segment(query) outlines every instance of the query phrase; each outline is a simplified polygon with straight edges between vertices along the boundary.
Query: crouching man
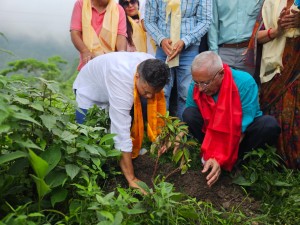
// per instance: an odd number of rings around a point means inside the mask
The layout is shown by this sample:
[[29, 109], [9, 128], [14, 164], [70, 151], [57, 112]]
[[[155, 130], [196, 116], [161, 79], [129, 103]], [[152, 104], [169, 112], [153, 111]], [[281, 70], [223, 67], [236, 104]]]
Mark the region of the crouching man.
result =
[[231, 171], [237, 159], [245, 153], [257, 148], [275, 144], [277, 140], [281, 130], [275, 118], [267, 115], [262, 115], [259, 104], [258, 95], [258, 88], [254, 80], [251, 75], [245, 72], [232, 69], [227, 65], [222, 63], [221, 58], [214, 52], [208, 51], [202, 53], [195, 57], [191, 69], [193, 81], [190, 86], [186, 104], [187, 107], [183, 114], [183, 119], [187, 124], [191, 133], [202, 143], [201, 148], [202, 160], [204, 164], [203, 173], [209, 172], [206, 178], [208, 186], [213, 185], [218, 179], [222, 169]]

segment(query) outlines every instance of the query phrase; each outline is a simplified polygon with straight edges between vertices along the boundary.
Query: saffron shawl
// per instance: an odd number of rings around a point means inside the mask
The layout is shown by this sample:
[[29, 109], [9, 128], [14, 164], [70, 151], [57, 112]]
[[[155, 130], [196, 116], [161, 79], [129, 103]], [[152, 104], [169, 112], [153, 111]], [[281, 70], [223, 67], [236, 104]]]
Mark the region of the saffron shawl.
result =
[[239, 143], [241, 135], [242, 113], [242, 109], [239, 92], [233, 79], [231, 70], [227, 64], [223, 64], [224, 70], [224, 77], [220, 88], [217, 102], [214, 101], [213, 97], [207, 95], [199, 90], [198, 86], [194, 86], [193, 96], [194, 100], [198, 107], [204, 120], [204, 125], [202, 129], [205, 135], [201, 148], [203, 158], [205, 161], [211, 158], [215, 158], [223, 169], [230, 171], [237, 160], [238, 154]]
[[[172, 41], [172, 46], [180, 40], [181, 22], [181, 1], [179, 0], [164, 0], [166, 3], [166, 23], [168, 23], [168, 18], [171, 13], [171, 19], [170, 34], [170, 38]], [[171, 68], [179, 65], [179, 55], [177, 55], [177, 56], [167, 63], [170, 69]]]
[[119, 15], [119, 10], [117, 5], [114, 0], [110, 0], [106, 8], [106, 12], [105, 13], [101, 30], [98, 36], [93, 28], [91, 24], [92, 14], [92, 9], [91, 0], [83, 0], [82, 17], [82, 34], [84, 43], [90, 51], [96, 55], [99, 55], [114, 51], [115, 51], [116, 42], [117, 38], [118, 27]]
[[[145, 32], [140, 21], [138, 23], [133, 19], [129, 16], [127, 17], [132, 27], [133, 31], [132, 38], [134, 45], [136, 49], [136, 51], [141, 52], [147, 52], [147, 37]], [[140, 15], [139, 16], [140, 18]]]
[[[154, 142], [156, 138], [160, 132], [160, 129], [164, 124], [163, 120], [157, 117], [159, 113], [165, 116], [166, 110], [166, 103], [163, 90], [159, 91], [161, 92], [155, 94], [153, 98], [147, 100], [147, 134], [150, 140], [150, 141]], [[131, 137], [133, 145], [132, 154], [132, 158], [136, 158], [139, 154], [141, 148], [144, 135], [144, 124], [142, 112], [142, 107], [139, 94], [136, 85], [136, 76], [134, 79], [134, 113], [133, 122], [131, 130]]]

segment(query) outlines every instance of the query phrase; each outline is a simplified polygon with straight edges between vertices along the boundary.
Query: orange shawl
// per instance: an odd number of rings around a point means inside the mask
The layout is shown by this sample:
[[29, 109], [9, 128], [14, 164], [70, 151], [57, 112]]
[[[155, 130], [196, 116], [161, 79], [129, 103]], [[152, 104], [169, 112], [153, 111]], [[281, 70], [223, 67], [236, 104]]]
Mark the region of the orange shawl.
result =
[[[157, 112], [165, 116], [166, 110], [166, 104], [163, 90], [159, 91], [161, 92], [155, 94], [154, 98], [147, 100], [147, 124], [148, 122], [147, 129], [147, 134], [149, 138], [152, 142], [156, 139], [157, 135], [160, 133], [160, 129], [164, 124], [163, 120], [157, 117]], [[136, 76], [134, 79], [134, 111], [133, 124], [131, 130], [131, 137], [133, 145], [132, 154], [132, 158], [136, 158], [138, 155], [141, 148], [144, 135], [144, 124], [142, 112], [142, 108], [140, 98], [138, 91], [136, 87]]]
[[238, 88], [237, 88], [233, 79], [231, 70], [228, 65], [224, 64], [224, 76], [219, 93], [218, 99], [216, 103], [212, 97], [200, 92], [197, 86], [194, 87], [193, 97], [199, 109], [204, 120], [204, 125], [202, 130], [205, 134], [204, 140], [201, 147], [204, 160], [212, 158], [216, 159], [217, 161], [223, 169], [230, 171], [237, 159], [240, 138], [241, 134], [242, 114], [242, 108]]

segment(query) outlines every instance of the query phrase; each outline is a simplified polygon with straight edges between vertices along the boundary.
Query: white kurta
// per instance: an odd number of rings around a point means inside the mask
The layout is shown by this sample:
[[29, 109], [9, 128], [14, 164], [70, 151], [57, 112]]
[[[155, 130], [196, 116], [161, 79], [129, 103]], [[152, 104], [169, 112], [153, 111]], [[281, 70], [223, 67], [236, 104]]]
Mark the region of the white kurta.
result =
[[117, 134], [114, 139], [115, 143], [115, 148], [125, 152], [132, 152], [132, 142], [130, 136], [131, 121], [130, 110], [132, 109], [133, 103], [134, 76], [136, 72], [137, 65], [146, 59], [153, 58], [150, 54], [139, 52], [114, 52], [99, 56], [90, 61], [82, 68], [73, 84], [73, 89], [76, 90], [76, 100], [79, 108], [86, 109], [92, 108], [94, 104], [102, 108], [106, 108], [109, 107], [109, 114], [111, 122], [111, 133]]

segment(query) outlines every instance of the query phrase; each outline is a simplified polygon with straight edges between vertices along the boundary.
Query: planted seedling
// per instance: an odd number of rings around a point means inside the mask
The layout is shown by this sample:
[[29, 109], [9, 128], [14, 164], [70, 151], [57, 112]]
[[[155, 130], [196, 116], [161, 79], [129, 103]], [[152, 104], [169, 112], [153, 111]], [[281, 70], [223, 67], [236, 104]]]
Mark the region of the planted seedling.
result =
[[172, 156], [172, 160], [175, 164], [179, 164], [178, 167], [166, 175], [165, 178], [166, 179], [175, 173], [181, 171], [181, 174], [185, 174], [190, 166], [190, 162], [191, 162], [189, 149], [198, 145], [196, 141], [187, 137], [188, 133], [188, 127], [185, 123], [181, 121], [176, 117], [169, 116], [169, 112], [167, 112], [165, 116], [159, 114], [159, 118], [163, 120], [165, 125], [161, 128], [161, 132], [157, 138], [155, 142], [152, 143], [150, 152], [153, 154], [157, 154], [155, 165], [152, 177], [153, 181], [157, 173], [158, 163], [160, 158], [163, 153], [169, 149], [173, 149]]

